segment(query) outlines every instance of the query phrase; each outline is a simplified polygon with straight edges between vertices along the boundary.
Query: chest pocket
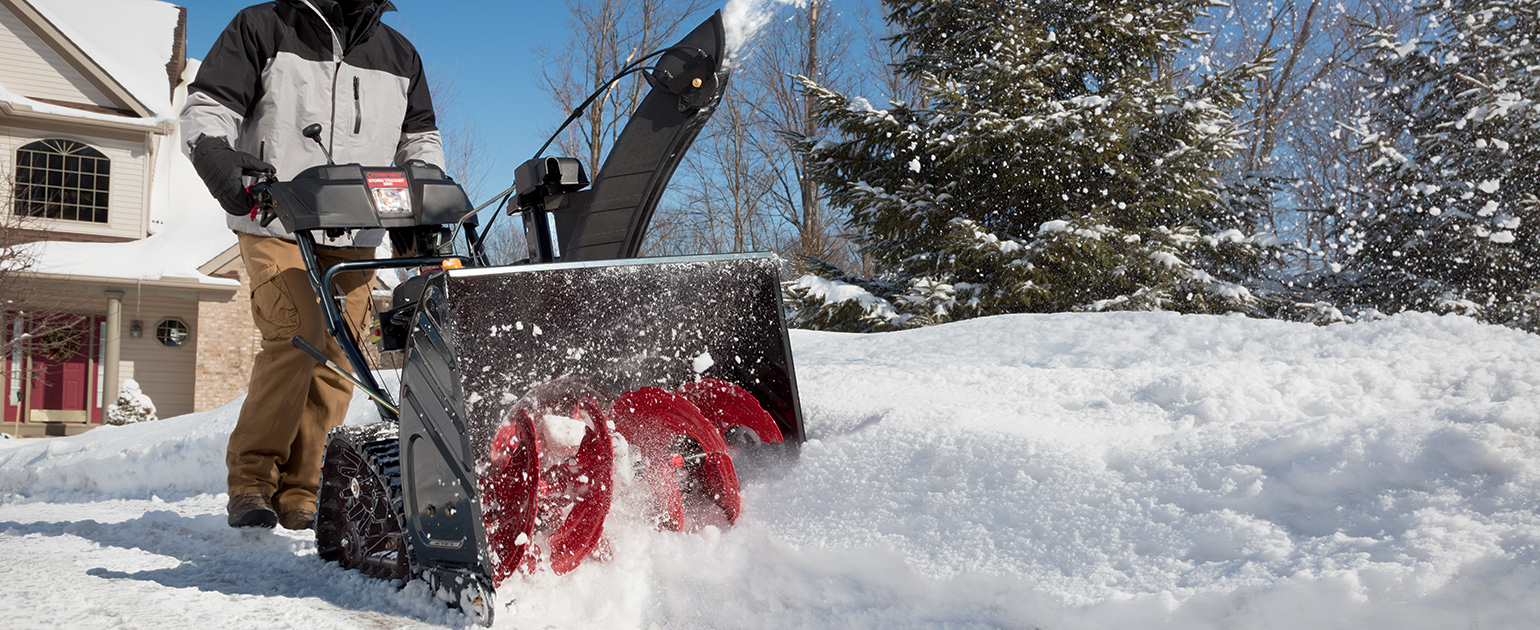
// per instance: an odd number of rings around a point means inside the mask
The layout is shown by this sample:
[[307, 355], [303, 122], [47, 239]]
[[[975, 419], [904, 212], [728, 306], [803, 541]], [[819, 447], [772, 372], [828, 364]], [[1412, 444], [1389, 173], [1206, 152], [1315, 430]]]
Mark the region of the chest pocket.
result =
[[355, 119], [353, 133], [358, 135], [361, 131], [362, 119], [361, 92], [361, 79], [357, 76], [353, 76], [353, 98], [355, 113]]
[[346, 128], [350, 144], [365, 155], [384, 157], [383, 161], [377, 158], [369, 162], [375, 164], [389, 164], [399, 142], [407, 108], [408, 79], [377, 71], [357, 70], [345, 85], [344, 99], [353, 114], [353, 123]]

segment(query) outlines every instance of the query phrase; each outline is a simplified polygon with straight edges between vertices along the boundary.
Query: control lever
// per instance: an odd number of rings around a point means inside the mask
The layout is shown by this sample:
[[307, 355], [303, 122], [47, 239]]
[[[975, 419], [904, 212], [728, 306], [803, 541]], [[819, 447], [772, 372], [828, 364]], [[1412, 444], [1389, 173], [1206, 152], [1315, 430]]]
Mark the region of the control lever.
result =
[[331, 151], [320, 139], [323, 129], [322, 125], [318, 123], [314, 123], [302, 129], [302, 134], [306, 137], [311, 139], [320, 147], [327, 158], [329, 165], [335, 165]]

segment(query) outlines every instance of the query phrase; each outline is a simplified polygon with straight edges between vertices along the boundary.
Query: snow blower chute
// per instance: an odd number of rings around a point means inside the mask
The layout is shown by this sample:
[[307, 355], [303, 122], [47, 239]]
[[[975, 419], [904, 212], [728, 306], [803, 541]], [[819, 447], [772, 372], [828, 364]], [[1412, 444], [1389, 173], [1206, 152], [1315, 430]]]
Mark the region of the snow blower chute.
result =
[[[735, 522], [742, 510], [733, 455], [779, 449], [791, 453], [805, 437], [780, 299], [778, 261], [762, 254], [636, 259], [654, 208], [682, 157], [720, 100], [727, 79], [722, 19], [717, 13], [675, 45], [636, 62], [627, 72], [643, 72], [652, 88], [616, 141], [591, 185], [577, 160], [538, 156], [517, 169], [508, 213], [522, 215], [531, 259], [511, 266], [489, 267], [475, 215], [463, 190], [436, 167], [419, 163], [377, 168], [355, 164], [315, 167], [286, 182], [263, 182], [254, 188], [267, 220], [279, 220], [295, 234], [332, 334], [351, 365], [328, 364], [374, 398], [384, 421], [332, 431], [324, 460], [317, 526], [319, 557], [385, 580], [424, 579], [439, 597], [490, 624], [496, 584], [519, 571], [568, 572], [603, 549], [603, 529], [619, 479], [640, 496], [657, 528], [680, 531]], [[340, 274], [385, 269], [422, 271], [395, 288], [372, 333], [380, 357], [394, 357], [402, 369], [398, 395], [387, 393], [373, 375], [374, 366], [342, 317], [333, 281]], [[387, 228], [398, 257], [320, 267], [315, 256], [317, 232]], [[321, 362], [327, 358], [301, 339], [295, 342]], [[462, 232], [466, 254], [453, 252]], [[319, 143], [319, 125], [304, 131]]]

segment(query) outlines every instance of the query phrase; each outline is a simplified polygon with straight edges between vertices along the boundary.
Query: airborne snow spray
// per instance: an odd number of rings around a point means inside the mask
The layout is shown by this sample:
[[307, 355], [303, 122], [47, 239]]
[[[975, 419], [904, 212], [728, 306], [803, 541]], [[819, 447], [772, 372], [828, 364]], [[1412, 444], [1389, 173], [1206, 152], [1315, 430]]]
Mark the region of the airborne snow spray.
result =
[[729, 59], [726, 65], [731, 66], [745, 46], [754, 39], [760, 29], [771, 20], [782, 6], [806, 7], [807, 0], [730, 0], [722, 11], [729, 52]]

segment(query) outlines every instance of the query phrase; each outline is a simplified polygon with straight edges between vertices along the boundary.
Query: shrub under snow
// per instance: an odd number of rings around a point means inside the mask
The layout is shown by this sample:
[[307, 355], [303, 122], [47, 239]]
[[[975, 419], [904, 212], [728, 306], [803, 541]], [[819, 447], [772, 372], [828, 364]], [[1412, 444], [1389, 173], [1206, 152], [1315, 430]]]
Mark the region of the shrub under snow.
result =
[[106, 410], [105, 424], [119, 426], [157, 420], [156, 408], [151, 398], [143, 393], [138, 383], [132, 379], [128, 379], [122, 384], [118, 399]]

